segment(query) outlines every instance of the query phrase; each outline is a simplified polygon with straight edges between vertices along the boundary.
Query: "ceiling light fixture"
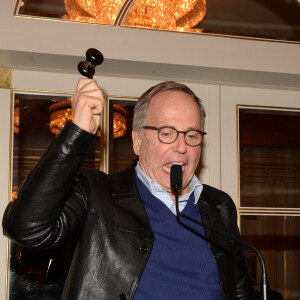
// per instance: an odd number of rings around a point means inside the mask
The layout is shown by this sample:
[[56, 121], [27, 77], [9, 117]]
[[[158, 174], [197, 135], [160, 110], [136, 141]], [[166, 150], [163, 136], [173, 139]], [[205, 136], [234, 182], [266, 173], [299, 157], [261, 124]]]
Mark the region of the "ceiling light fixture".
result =
[[65, 7], [67, 12], [66, 19], [84, 22], [93, 23], [109, 24], [117, 26], [122, 26], [150, 28], [168, 30], [190, 31], [197, 32], [202, 30], [192, 28], [203, 20], [206, 14], [206, 0], [65, 0]]
[[[70, 101], [54, 101], [49, 108], [50, 116], [50, 131], [56, 135], [60, 134], [61, 131], [64, 127], [67, 122], [71, 122], [73, 120], [71, 104]], [[113, 138], [117, 138], [121, 137], [126, 134], [126, 120], [127, 112], [126, 108], [122, 105], [118, 105], [114, 104], [113, 107]], [[96, 135], [100, 136], [101, 134], [100, 130], [98, 130]]]

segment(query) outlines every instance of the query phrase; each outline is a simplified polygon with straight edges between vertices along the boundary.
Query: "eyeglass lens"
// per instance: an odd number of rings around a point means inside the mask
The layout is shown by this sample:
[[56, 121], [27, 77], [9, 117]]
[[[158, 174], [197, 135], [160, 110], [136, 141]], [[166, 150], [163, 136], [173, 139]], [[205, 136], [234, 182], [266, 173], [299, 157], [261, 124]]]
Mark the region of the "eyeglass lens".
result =
[[[174, 142], [177, 138], [179, 133], [175, 128], [167, 127], [163, 127], [158, 131], [158, 135], [161, 142], [166, 143], [170, 143]], [[201, 144], [202, 139], [202, 135], [197, 131], [194, 130], [190, 130], [185, 133], [185, 141], [188, 145], [195, 146]]]

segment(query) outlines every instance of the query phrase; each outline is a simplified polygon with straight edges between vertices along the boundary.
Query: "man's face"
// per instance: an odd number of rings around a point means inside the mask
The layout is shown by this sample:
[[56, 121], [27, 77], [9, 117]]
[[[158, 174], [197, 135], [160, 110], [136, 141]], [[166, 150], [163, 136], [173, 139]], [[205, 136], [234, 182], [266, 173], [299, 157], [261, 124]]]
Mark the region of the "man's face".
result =
[[[157, 131], [144, 129], [144, 133], [141, 137], [137, 131], [133, 131], [132, 135], [133, 141], [133, 147], [135, 154], [139, 155], [140, 166], [144, 173], [152, 179], [171, 195], [174, 200], [174, 196], [171, 191], [170, 180], [170, 168], [174, 163], [178, 163], [182, 164], [183, 178], [182, 190], [180, 194], [184, 194], [189, 192], [189, 183], [193, 176], [199, 161], [201, 152], [201, 146], [192, 147], [186, 144], [184, 139], [184, 135], [180, 133], [176, 141], [170, 144], [165, 144], [159, 141]], [[175, 128], [180, 131], [185, 131], [193, 129], [197, 130], [201, 130], [200, 110], [194, 99], [190, 96], [180, 91], [164, 91], [155, 95], [150, 102], [146, 121], [144, 125], [157, 127], [164, 126], [170, 126]]]

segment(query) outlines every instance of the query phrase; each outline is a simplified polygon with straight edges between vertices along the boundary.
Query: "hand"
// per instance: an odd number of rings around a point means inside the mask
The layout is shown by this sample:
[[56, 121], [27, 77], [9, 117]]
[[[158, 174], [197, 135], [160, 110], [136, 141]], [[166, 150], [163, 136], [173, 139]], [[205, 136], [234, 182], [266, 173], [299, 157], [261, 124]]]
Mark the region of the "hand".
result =
[[73, 123], [85, 130], [93, 134], [96, 133], [100, 125], [101, 119], [101, 115], [103, 111], [104, 107], [104, 95], [102, 91], [97, 84], [95, 80], [86, 78], [81, 78], [78, 82], [75, 94], [71, 97], [71, 101], [73, 113]]

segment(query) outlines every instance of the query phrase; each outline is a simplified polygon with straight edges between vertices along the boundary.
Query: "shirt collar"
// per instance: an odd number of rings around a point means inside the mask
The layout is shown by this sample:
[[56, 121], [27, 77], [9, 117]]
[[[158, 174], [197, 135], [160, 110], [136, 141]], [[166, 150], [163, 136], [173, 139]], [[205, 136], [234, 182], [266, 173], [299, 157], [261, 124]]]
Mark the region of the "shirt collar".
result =
[[[162, 199], [162, 197], [166, 198], [166, 193], [168, 196], [170, 201], [173, 202], [171, 198], [168, 193], [164, 190], [153, 180], [149, 177], [141, 170], [139, 162], [138, 162], [135, 168], [137, 175], [139, 178], [145, 185], [150, 191], [151, 193], [157, 197], [157, 198]], [[186, 203], [190, 196], [194, 191], [195, 205], [198, 201], [201, 193], [203, 189], [203, 186], [198, 178], [194, 175], [191, 180], [189, 185], [190, 189], [189, 193], [187, 193], [183, 195], [178, 200]]]

